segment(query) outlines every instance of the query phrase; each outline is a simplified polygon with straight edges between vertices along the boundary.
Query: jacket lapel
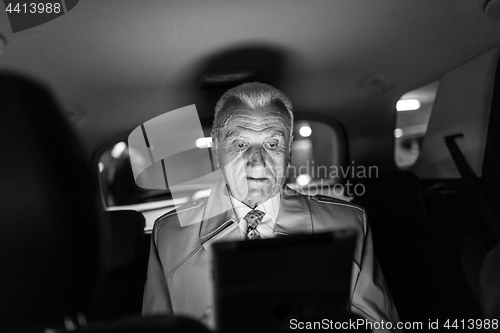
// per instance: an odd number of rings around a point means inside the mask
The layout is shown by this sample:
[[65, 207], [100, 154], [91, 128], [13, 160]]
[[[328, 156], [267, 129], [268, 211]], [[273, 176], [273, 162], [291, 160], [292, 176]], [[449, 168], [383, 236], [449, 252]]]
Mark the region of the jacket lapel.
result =
[[203, 220], [200, 227], [200, 239], [204, 242], [212, 238], [234, 222], [235, 219], [231, 203], [224, 182], [219, 182], [214, 186], [208, 199], [203, 216]]
[[282, 197], [280, 209], [275, 226], [274, 231], [277, 237], [298, 233], [312, 233], [313, 231], [311, 214], [306, 197], [296, 192], [285, 186], [282, 192]]

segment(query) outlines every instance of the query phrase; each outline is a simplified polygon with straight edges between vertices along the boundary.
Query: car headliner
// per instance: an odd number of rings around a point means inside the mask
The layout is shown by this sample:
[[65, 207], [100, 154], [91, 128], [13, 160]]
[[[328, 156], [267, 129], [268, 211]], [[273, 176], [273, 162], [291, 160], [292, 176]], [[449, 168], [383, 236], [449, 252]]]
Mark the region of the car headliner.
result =
[[[78, 127], [90, 152], [107, 139], [132, 129], [141, 123], [165, 112], [194, 103], [201, 114], [211, 114], [213, 103], [220, 90], [200, 90], [196, 81], [202, 73], [220, 69], [253, 68], [258, 70], [257, 79], [274, 84], [291, 97], [297, 111], [325, 113], [337, 118], [345, 127], [353, 150], [363, 147], [363, 153], [372, 152], [371, 163], [391, 164], [393, 160], [393, 132], [395, 121], [395, 102], [406, 92], [436, 80], [454, 68], [500, 45], [500, 23], [484, 13], [485, 0], [355, 0], [291, 1], [287, 0], [167, 1], [82, 0], [70, 12], [48, 23], [13, 34], [4, 8], [0, 13], [0, 33], [7, 42], [0, 60], [0, 68], [18, 70], [46, 81], [54, 88], [64, 107], [74, 105], [86, 112], [86, 120]], [[385, 94], [367, 93], [366, 85], [375, 76], [387, 80], [389, 89]]]

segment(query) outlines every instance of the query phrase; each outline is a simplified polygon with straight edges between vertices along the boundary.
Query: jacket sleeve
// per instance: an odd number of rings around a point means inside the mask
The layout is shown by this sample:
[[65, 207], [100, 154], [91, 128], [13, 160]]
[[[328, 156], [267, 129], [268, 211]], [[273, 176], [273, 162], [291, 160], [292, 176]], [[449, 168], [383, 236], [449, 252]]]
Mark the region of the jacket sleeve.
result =
[[375, 323], [388, 322], [392, 322], [392, 330], [378, 330], [374, 329], [374, 332], [401, 332], [395, 328], [399, 321], [399, 317], [379, 265], [374, 255], [371, 231], [365, 217], [364, 224], [365, 228], [363, 244], [361, 259], [359, 265], [355, 263], [353, 278], [354, 289], [351, 297], [351, 311]]
[[165, 275], [163, 269], [158, 253], [156, 242], [157, 234], [157, 226], [155, 222], [155, 226], [152, 233], [147, 275], [144, 291], [142, 313], [143, 315], [164, 314], [173, 314], [168, 287], [165, 279]]

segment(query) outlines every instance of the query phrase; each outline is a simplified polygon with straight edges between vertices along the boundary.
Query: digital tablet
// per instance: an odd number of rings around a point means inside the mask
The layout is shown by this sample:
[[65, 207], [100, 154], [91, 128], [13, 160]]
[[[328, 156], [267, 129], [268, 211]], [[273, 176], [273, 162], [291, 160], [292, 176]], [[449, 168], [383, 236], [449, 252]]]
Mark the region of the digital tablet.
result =
[[348, 310], [354, 250], [357, 234], [355, 230], [348, 229], [332, 232], [303, 235], [296, 235], [278, 238], [213, 243], [215, 314], [216, 325], [218, 332], [286, 332], [292, 319], [332, 316], [338, 311], [342, 312]]

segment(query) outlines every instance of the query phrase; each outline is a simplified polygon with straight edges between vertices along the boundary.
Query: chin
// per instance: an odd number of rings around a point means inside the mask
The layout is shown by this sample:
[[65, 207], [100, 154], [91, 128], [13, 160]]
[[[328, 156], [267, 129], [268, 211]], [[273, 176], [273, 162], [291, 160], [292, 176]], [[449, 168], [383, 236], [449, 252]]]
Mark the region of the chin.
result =
[[247, 199], [254, 201], [264, 202], [266, 201], [275, 195], [275, 193], [271, 193], [270, 191], [266, 191], [261, 189], [257, 190], [250, 190], [248, 196], [247, 194]]

